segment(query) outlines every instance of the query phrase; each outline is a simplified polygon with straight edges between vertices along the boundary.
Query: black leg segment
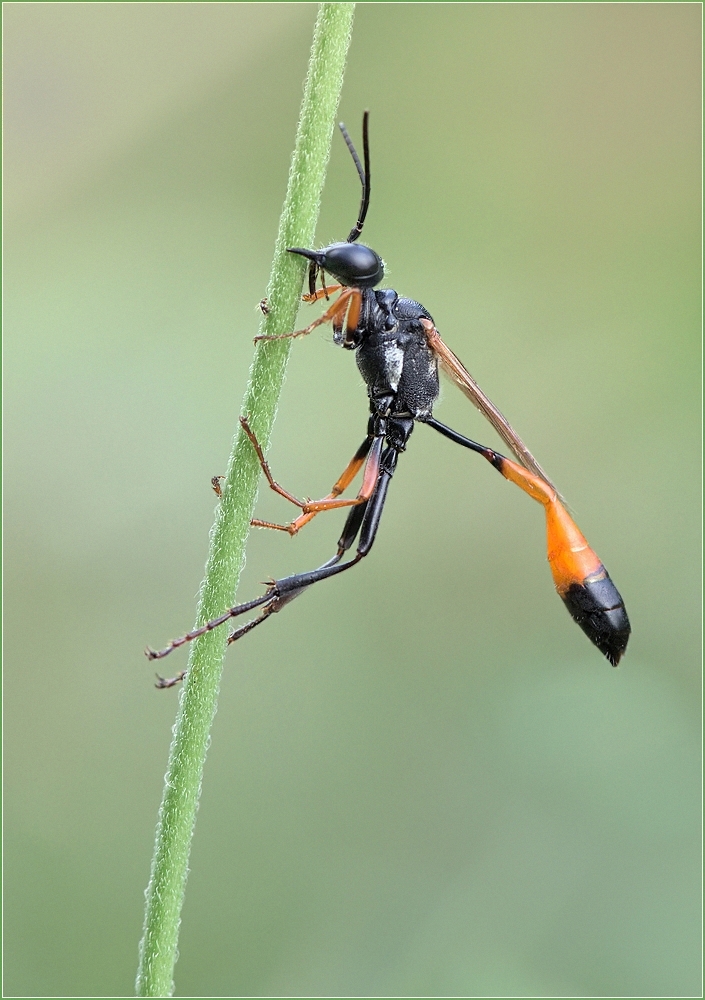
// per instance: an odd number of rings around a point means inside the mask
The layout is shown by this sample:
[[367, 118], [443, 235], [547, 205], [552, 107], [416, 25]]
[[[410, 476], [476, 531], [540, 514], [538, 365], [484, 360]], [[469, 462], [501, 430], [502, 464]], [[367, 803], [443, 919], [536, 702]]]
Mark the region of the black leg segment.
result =
[[[394, 446], [388, 446], [383, 453], [376, 484], [369, 500], [352, 508], [349, 513], [335, 555], [321, 566], [316, 569], [273, 581], [263, 595], [250, 601], [234, 606], [215, 619], [186, 635], [169, 643], [164, 649], [158, 651], [147, 649], [146, 654], [150, 660], [163, 658], [175, 649], [232, 619], [261, 607], [260, 615], [231, 633], [227, 642], [234, 642], [292, 601], [311, 585], [345, 571], [358, 563], [370, 551], [378, 529], [390, 479], [394, 472], [399, 452]], [[341, 561], [346, 552], [351, 548], [359, 533], [360, 539], [355, 556], [345, 562]], [[177, 678], [166, 681], [160, 678], [159, 686], [169, 686], [183, 679], [184, 671]]]

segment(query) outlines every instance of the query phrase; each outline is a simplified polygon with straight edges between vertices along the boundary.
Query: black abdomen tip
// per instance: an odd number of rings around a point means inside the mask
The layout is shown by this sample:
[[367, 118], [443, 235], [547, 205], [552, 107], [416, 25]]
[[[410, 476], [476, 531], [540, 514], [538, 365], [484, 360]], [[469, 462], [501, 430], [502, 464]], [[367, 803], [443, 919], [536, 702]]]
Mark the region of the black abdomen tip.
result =
[[606, 571], [602, 569], [599, 573], [589, 577], [580, 584], [574, 582], [561, 596], [571, 616], [612, 665], [616, 667], [626, 649], [631, 629], [625, 606], [619, 593]]

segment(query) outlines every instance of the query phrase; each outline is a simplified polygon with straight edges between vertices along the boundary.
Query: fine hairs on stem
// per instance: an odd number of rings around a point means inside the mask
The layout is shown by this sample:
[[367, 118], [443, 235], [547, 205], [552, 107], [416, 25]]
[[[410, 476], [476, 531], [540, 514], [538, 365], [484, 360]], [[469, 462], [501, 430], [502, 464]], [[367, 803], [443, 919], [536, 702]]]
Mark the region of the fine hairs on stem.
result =
[[[172, 996], [180, 921], [191, 845], [211, 725], [215, 712], [228, 632], [216, 629], [193, 642], [173, 733], [146, 900], [144, 929], [140, 947], [136, 990], [138, 996]], [[296, 140], [267, 293], [267, 311], [263, 313], [259, 334], [276, 335], [293, 330], [303, 283], [302, 263], [286, 253], [286, 247], [312, 245], [351, 35], [354, 3], [322, 3], [319, 7]], [[239, 423], [211, 536], [205, 579], [201, 587], [196, 625], [200, 625], [233, 603], [256, 497], [260, 465]], [[289, 339], [258, 341], [242, 408], [263, 447], [268, 446], [291, 344]]]

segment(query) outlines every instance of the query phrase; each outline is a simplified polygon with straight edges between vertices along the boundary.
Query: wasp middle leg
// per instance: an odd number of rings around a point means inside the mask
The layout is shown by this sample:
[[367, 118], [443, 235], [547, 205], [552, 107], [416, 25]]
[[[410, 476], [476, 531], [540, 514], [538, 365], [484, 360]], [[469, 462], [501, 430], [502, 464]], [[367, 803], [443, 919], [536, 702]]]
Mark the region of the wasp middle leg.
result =
[[[259, 608], [260, 615], [229, 635], [228, 641], [233, 642], [279, 611], [315, 583], [350, 569], [368, 554], [376, 536], [385, 502], [389, 483], [394, 473], [400, 449], [390, 444], [382, 454], [374, 487], [369, 496], [350, 510], [334, 556], [321, 566], [316, 569], [273, 581], [263, 595], [228, 609], [221, 615], [180, 638], [171, 641], [164, 649], [156, 651], [148, 648], [145, 653], [150, 660], [162, 659], [176, 649], [235, 618]], [[160, 678], [159, 687], [169, 687], [183, 679], [185, 671], [176, 677], [167, 681]], [[354, 556], [346, 561], [342, 561], [358, 537], [359, 541]]]

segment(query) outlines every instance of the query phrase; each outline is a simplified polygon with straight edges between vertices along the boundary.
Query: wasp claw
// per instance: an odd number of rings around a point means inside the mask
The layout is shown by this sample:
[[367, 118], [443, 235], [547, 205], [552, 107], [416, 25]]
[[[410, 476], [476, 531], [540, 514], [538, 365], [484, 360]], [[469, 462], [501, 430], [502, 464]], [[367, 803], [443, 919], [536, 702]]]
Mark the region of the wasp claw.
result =
[[157, 680], [154, 686], [158, 689], [165, 689], [170, 688], [181, 682], [186, 675], [187, 671], [185, 670], [179, 672], [177, 675], [171, 678], [165, 678], [158, 674], [155, 674]]

